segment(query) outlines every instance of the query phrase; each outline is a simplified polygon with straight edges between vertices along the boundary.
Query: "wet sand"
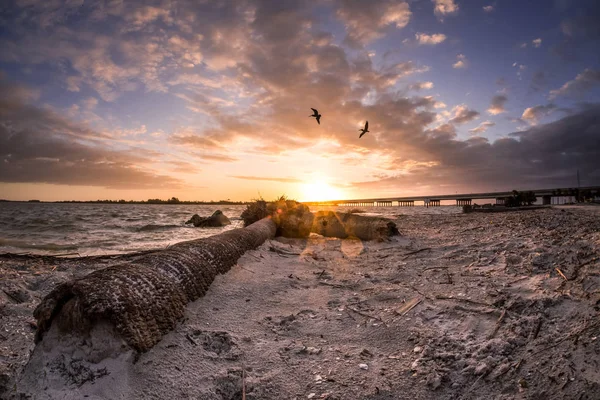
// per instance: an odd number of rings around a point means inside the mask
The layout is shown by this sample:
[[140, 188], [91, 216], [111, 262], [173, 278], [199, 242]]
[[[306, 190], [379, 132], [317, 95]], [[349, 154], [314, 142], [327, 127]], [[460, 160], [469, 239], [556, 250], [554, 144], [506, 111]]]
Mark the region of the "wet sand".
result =
[[[256, 399], [538, 399], [600, 399], [600, 318], [600, 207], [574, 206], [513, 213], [399, 216], [395, 221], [402, 235], [388, 242], [366, 242], [312, 236], [308, 239], [277, 238], [244, 255], [229, 273], [217, 277], [206, 296], [188, 305], [185, 319], [157, 345], [128, 367], [127, 398]], [[60, 282], [127, 259], [136, 255], [66, 260], [48, 257], [0, 256], [0, 376], [1, 396], [9, 399], [19, 373], [33, 347], [34, 321], [31, 313], [44, 295]], [[94, 382], [71, 385], [72, 394], [85, 394], [109, 384], [111, 377], [100, 377]], [[49, 398], [42, 391], [37, 398]]]

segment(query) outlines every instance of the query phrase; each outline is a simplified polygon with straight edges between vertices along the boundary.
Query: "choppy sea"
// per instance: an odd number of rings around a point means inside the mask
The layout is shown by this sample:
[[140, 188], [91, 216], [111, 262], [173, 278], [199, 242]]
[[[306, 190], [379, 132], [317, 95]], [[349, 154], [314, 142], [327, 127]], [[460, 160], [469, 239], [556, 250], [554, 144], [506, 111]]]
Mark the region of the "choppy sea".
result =
[[[0, 253], [22, 253], [56, 255], [106, 255], [164, 248], [178, 242], [211, 236], [227, 230], [244, 226], [240, 216], [246, 206], [116, 204], [0, 202]], [[376, 215], [392, 217], [401, 214], [424, 214], [457, 213], [461, 211], [460, 207], [448, 206], [429, 208], [416, 207], [359, 207], [368, 215]], [[197, 228], [184, 224], [194, 213], [203, 216], [211, 215], [218, 208], [231, 220], [232, 224], [221, 228]], [[314, 211], [325, 209], [348, 211], [347, 207], [310, 207]]]

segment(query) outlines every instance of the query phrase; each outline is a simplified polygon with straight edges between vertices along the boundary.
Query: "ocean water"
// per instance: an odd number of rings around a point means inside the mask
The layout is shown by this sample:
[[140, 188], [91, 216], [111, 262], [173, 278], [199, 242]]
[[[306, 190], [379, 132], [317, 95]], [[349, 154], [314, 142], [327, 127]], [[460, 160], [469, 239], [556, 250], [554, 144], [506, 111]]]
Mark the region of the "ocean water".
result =
[[[0, 204], [0, 253], [22, 253], [56, 255], [105, 255], [157, 249], [161, 249], [178, 242], [206, 237], [243, 226], [240, 216], [246, 206], [116, 204], [30, 203], [5, 202]], [[424, 214], [457, 213], [461, 211], [460, 207], [448, 206], [429, 208], [414, 206], [416, 207], [359, 207], [366, 212], [361, 215], [376, 215], [394, 217], [400, 214]], [[194, 214], [205, 216], [211, 215], [218, 208], [231, 220], [232, 224], [221, 228], [197, 228], [184, 223]], [[349, 211], [348, 207], [311, 207], [312, 211], [327, 210]]]

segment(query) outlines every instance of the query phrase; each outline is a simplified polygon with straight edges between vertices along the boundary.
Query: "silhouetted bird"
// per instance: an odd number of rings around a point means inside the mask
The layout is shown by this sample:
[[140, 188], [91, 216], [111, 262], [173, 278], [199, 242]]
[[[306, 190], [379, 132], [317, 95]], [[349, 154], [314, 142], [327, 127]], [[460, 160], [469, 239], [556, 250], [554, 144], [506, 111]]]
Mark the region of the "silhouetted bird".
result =
[[359, 129], [360, 132], [361, 130], [361, 133], [359, 137], [360, 138], [365, 134], [368, 132], [369, 132], [368, 127], [368, 121], [366, 121], [365, 126], [363, 129]]
[[315, 117], [319, 125], [320, 125], [320, 122], [321, 114], [318, 113], [318, 110], [311, 108], [312, 112], [313, 110], [313, 115], [308, 116], [311, 117]]

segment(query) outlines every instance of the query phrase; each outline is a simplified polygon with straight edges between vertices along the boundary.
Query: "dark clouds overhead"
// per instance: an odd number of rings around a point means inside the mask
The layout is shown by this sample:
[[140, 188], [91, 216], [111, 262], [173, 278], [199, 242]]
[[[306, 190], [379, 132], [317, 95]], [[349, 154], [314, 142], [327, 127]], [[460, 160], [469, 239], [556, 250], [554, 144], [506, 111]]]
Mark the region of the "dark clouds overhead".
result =
[[[25, 89], [3, 84], [0, 94], [0, 182], [9, 183], [45, 183], [90, 186], [102, 186], [108, 188], [178, 188], [181, 182], [177, 179], [152, 172], [151, 166], [154, 161], [142, 155], [136, 155], [136, 149], [118, 150], [109, 148], [104, 141], [105, 136], [62, 117], [51, 111], [38, 108], [24, 103], [22, 93]], [[137, 151], [142, 154], [147, 153], [142, 150]]]

